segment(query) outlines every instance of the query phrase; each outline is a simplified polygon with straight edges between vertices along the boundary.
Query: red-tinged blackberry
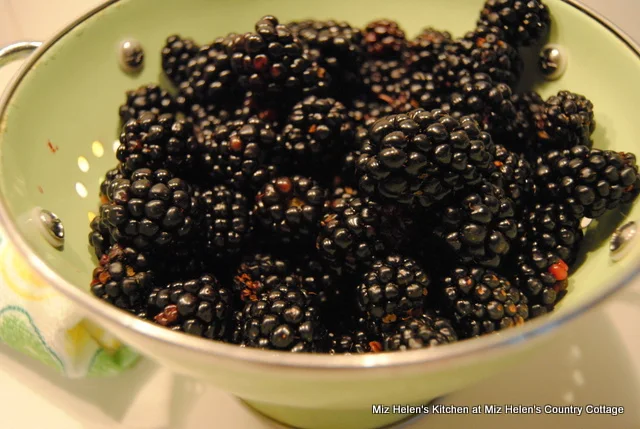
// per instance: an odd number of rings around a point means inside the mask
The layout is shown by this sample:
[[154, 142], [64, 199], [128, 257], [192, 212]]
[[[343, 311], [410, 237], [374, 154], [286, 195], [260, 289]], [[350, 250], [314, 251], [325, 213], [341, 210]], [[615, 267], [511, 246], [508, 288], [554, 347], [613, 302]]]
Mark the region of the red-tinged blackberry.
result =
[[120, 144], [116, 152], [116, 157], [120, 161], [123, 172], [129, 174], [137, 169], [144, 168], [157, 169], [162, 168], [167, 169], [177, 174], [188, 174], [192, 171], [195, 156], [198, 149], [198, 143], [191, 123], [186, 121], [177, 119], [169, 114], [157, 116], [151, 113], [144, 113], [136, 120], [131, 120], [126, 123], [120, 136]]
[[369, 319], [388, 324], [422, 310], [429, 290], [430, 280], [426, 272], [419, 266], [415, 260], [395, 254], [374, 262], [370, 269], [364, 275], [362, 281], [357, 287], [357, 300], [360, 311], [367, 315]]
[[501, 145], [496, 145], [494, 160], [495, 170], [491, 175], [491, 182], [504, 190], [507, 197], [512, 200], [517, 211], [519, 212], [535, 198], [537, 189], [535, 185], [533, 169], [525, 157], [516, 153], [510, 151], [505, 147]]
[[488, 29], [480, 28], [465, 35], [463, 40], [458, 41], [469, 60], [468, 68], [471, 73], [486, 73], [492, 78], [494, 82], [504, 83], [510, 86], [514, 86], [519, 80], [522, 74], [524, 66], [523, 61], [517, 49], [505, 41], [498, 35], [492, 32]]
[[140, 250], [155, 246], [163, 247], [191, 237], [195, 224], [199, 222], [200, 215], [197, 201], [190, 186], [182, 179], [176, 178], [167, 170], [140, 169], [133, 172], [130, 179], [119, 179], [114, 183], [110, 203], [101, 207], [100, 216], [109, 225], [112, 235], [117, 242], [130, 242]]
[[244, 257], [233, 279], [233, 290], [242, 301], [257, 301], [259, 297], [281, 285], [293, 286], [297, 284], [296, 280], [293, 275], [293, 269], [290, 262], [275, 255], [263, 253], [258, 253]]
[[232, 297], [230, 291], [221, 285], [214, 275], [204, 274], [196, 278], [185, 281], [173, 282], [164, 287], [154, 289], [148, 299], [148, 306], [155, 322], [163, 326], [189, 334], [215, 340], [223, 339], [230, 328], [230, 319], [232, 308]]
[[369, 133], [369, 142], [365, 142], [361, 149], [362, 153], [357, 163], [360, 189], [367, 195], [378, 194], [386, 199], [408, 205], [416, 204], [423, 207], [430, 207], [450, 196], [455, 191], [459, 191], [479, 183], [492, 165], [493, 160], [487, 145], [492, 145], [490, 137], [479, 131], [477, 124], [470, 118], [455, 119], [440, 110], [427, 111], [418, 109], [405, 114], [390, 115], [379, 120], [371, 126]]
[[542, 111], [536, 116], [535, 123], [540, 151], [569, 149], [577, 145], [582, 145], [592, 148], [591, 138], [596, 126], [593, 109], [593, 104], [584, 96], [566, 91], [561, 91], [556, 95], [551, 97], [544, 103]]
[[369, 23], [363, 30], [365, 47], [368, 54], [377, 58], [399, 58], [406, 47], [407, 42], [404, 31], [400, 27], [397, 22], [386, 19], [380, 19]]
[[106, 223], [100, 216], [95, 216], [90, 223], [90, 228], [91, 230], [88, 236], [90, 246], [91, 246], [94, 251], [97, 258], [99, 259], [106, 253], [113, 243], [111, 237], [108, 225]]
[[540, 0], [487, 0], [480, 14], [478, 25], [500, 28], [504, 33], [505, 37], [508, 42], [517, 46], [527, 46], [540, 41], [547, 35], [551, 22], [548, 9]]
[[178, 35], [173, 35], [167, 38], [165, 45], [161, 51], [162, 63], [162, 67], [165, 73], [173, 83], [177, 86], [181, 83], [187, 80], [188, 76], [187, 67], [188, 62], [196, 56], [199, 49], [199, 47], [193, 40], [184, 38]]
[[127, 91], [125, 104], [121, 105], [119, 109], [119, 115], [123, 123], [133, 119], [138, 119], [143, 112], [150, 112], [156, 115], [168, 113], [174, 113], [176, 108], [175, 104], [171, 95], [155, 84], [150, 85], [143, 86], [135, 90]]
[[490, 333], [523, 324], [529, 317], [530, 308], [527, 297], [505, 277], [493, 271], [478, 267], [461, 267], [454, 270], [443, 281], [442, 295], [444, 303], [445, 313], [449, 315], [458, 333], [464, 338], [469, 338]]
[[544, 101], [540, 95], [534, 91], [517, 94], [513, 94], [511, 100], [516, 112], [516, 116], [513, 125], [513, 131], [504, 135], [503, 143], [508, 149], [528, 156], [535, 151], [535, 144], [537, 137], [536, 121], [539, 117], [543, 109]]
[[129, 247], [125, 247], [119, 244], [115, 244], [108, 251], [99, 258], [99, 266], [93, 270], [91, 285], [91, 292], [96, 296], [122, 309], [133, 311], [140, 309], [154, 285], [155, 276], [151, 266], [151, 262], [146, 254]]
[[487, 267], [495, 268], [499, 266], [502, 258], [508, 254], [517, 235], [517, 226], [514, 205], [511, 199], [507, 197], [503, 189], [488, 182], [484, 182], [455, 203], [444, 208], [441, 214], [440, 224], [434, 230], [436, 237], [444, 241], [458, 258], [465, 263], [470, 263], [474, 262]]
[[282, 135], [286, 149], [289, 153], [295, 167], [303, 171], [324, 171], [352, 146], [355, 132], [355, 128], [347, 113], [346, 106], [332, 98], [321, 98], [310, 96], [295, 105], [283, 130]]
[[452, 42], [452, 37], [450, 33], [445, 31], [440, 31], [430, 27], [424, 29], [415, 39], [411, 40], [407, 43], [406, 51], [402, 54], [406, 65], [411, 71], [430, 72], [438, 60], [438, 56], [445, 51], [446, 46]]
[[385, 351], [402, 351], [426, 348], [456, 342], [458, 338], [457, 334], [450, 321], [433, 313], [429, 312], [422, 315], [399, 321], [391, 328], [390, 332], [383, 334], [383, 346]]
[[310, 352], [321, 351], [323, 346], [326, 342], [326, 331], [320, 320], [319, 305], [317, 301], [317, 296], [297, 286], [293, 287], [282, 285], [260, 296], [257, 301], [250, 301], [246, 303], [241, 316], [241, 344], [245, 346], [274, 350], [285, 350], [293, 352]]
[[310, 58], [305, 54], [303, 44], [298, 38], [294, 36], [289, 28], [282, 24], [274, 16], [265, 16], [258, 21], [255, 26], [255, 33], [248, 33], [234, 37], [229, 46], [232, 66], [239, 76], [239, 84], [244, 88], [251, 91], [264, 102], [276, 103], [275, 97], [279, 97], [277, 103], [282, 103], [283, 98], [288, 99], [299, 100], [301, 95], [319, 94], [328, 90], [329, 82], [329, 76], [325, 69], [312, 62]]
[[545, 201], [561, 203], [567, 205], [576, 217], [598, 218], [608, 210], [615, 209], [622, 203], [627, 203], [633, 200], [640, 191], [640, 178], [634, 156], [630, 157], [626, 154], [607, 150], [591, 149], [580, 145], [564, 151], [552, 151], [538, 158], [535, 174], [535, 179], [540, 191], [540, 195]]
[[206, 251], [216, 258], [221, 258], [239, 253], [247, 242], [252, 232], [252, 225], [249, 200], [243, 194], [224, 185], [216, 185], [210, 190], [205, 191], [200, 197], [203, 214], [203, 220], [201, 233], [204, 239]]
[[271, 234], [274, 239], [283, 243], [293, 243], [313, 239], [318, 229], [324, 203], [327, 197], [327, 191], [311, 179], [299, 176], [279, 177], [266, 184], [257, 194], [254, 209], [254, 216], [259, 226], [265, 231]]
[[364, 85], [374, 97], [390, 105], [395, 105], [400, 97], [401, 87], [401, 82], [406, 76], [408, 72], [400, 60], [396, 60], [377, 59], [364, 62], [361, 68], [361, 73]]

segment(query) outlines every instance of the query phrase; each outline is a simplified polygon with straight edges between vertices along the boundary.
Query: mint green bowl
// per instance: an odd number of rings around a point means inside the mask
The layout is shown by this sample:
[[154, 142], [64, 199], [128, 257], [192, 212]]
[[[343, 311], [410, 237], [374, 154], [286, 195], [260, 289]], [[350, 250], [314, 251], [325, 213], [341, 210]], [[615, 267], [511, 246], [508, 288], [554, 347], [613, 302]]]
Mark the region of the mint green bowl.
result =
[[[357, 25], [384, 16], [398, 20], [411, 35], [428, 25], [451, 30], [456, 36], [471, 28], [483, 0], [403, 0], [403, 8], [385, 0], [350, 1], [326, 0], [321, 2], [237, 0], [124, 0], [104, 5], [69, 27], [34, 53], [5, 94], [0, 110], [0, 220], [4, 229], [33, 268], [96, 321], [143, 354], [176, 370], [210, 382], [241, 398], [266, 415], [294, 426], [308, 428], [370, 428], [389, 424], [407, 416], [399, 414], [373, 415], [372, 404], [421, 404], [494, 374], [535, 354], [552, 333], [625, 286], [637, 281], [640, 246], [620, 262], [612, 263], [606, 244], [608, 236], [625, 217], [640, 219], [638, 204], [626, 214], [612, 213], [587, 232], [585, 262], [571, 278], [569, 292], [553, 314], [501, 333], [438, 348], [408, 352], [355, 356], [303, 355], [254, 350], [190, 337], [141, 321], [94, 298], [87, 290], [93, 263], [87, 243], [89, 216], [98, 206], [98, 185], [103, 173], [116, 164], [113, 148], [118, 126], [117, 110], [125, 90], [160, 79], [160, 49], [168, 33], [178, 32], [204, 42], [227, 32], [249, 30], [260, 15], [274, 14], [284, 21], [309, 17], [343, 19]], [[560, 80], [537, 87], [546, 96], [565, 88], [588, 95], [594, 102], [598, 124], [595, 139], [597, 146], [640, 153], [632, 101], [640, 99], [640, 62], [637, 48], [603, 21], [576, 6], [559, 0], [546, 0], [555, 19], [550, 41], [564, 46], [570, 55], [567, 72]], [[64, 250], [55, 250], [41, 237], [32, 218], [35, 206], [51, 210], [63, 220], [67, 234]], [[123, 74], [118, 65], [118, 44], [125, 38], [137, 38], [146, 50], [146, 66], [138, 76]]]

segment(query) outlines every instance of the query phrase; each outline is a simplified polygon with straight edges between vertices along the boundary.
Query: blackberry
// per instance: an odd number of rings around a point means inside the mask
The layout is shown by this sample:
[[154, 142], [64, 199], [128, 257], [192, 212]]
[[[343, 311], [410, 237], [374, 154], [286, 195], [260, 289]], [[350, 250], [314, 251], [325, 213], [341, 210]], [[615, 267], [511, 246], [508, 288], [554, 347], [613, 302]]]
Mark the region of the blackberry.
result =
[[233, 279], [233, 290], [242, 301], [257, 301], [259, 297], [282, 285], [293, 286], [297, 284], [293, 276], [293, 271], [290, 262], [270, 254], [263, 253], [259, 253], [244, 257]]
[[266, 15], [255, 24], [255, 32], [237, 36], [230, 42], [231, 62], [233, 68], [239, 76], [239, 84], [244, 88], [251, 91], [264, 102], [273, 102], [281, 103], [283, 98], [297, 100], [302, 95], [319, 94], [328, 90], [329, 83], [328, 74], [325, 69], [312, 62], [304, 52], [304, 47], [301, 41], [284, 25], [280, 24], [276, 17]]
[[457, 334], [450, 321], [431, 313], [421, 315], [397, 322], [388, 333], [384, 334], [383, 343], [384, 351], [402, 351], [418, 349], [452, 343], [458, 340]]
[[468, 68], [471, 73], [484, 73], [490, 76], [494, 82], [507, 84], [512, 87], [516, 85], [522, 74], [524, 67], [523, 61], [517, 49], [505, 41], [498, 35], [486, 29], [480, 28], [475, 31], [467, 33], [462, 40], [457, 42], [461, 45], [469, 62]]
[[552, 96], [545, 102], [541, 113], [537, 115], [535, 123], [540, 150], [544, 151], [568, 149], [577, 145], [582, 145], [592, 148], [591, 138], [596, 126], [593, 110], [593, 104], [584, 96], [566, 91], [560, 91], [556, 96]]
[[165, 91], [155, 84], [150, 85], [143, 86], [135, 90], [127, 91], [125, 104], [121, 105], [119, 109], [119, 115], [123, 124], [132, 119], [138, 119], [143, 112], [150, 112], [156, 115], [167, 113], [174, 113], [176, 106], [171, 96]]
[[375, 353], [383, 350], [382, 343], [382, 337], [377, 329], [372, 329], [364, 319], [353, 320], [356, 318], [346, 316], [335, 330], [329, 332], [327, 336], [328, 343], [326, 351], [330, 354], [354, 354]]
[[547, 35], [551, 22], [548, 9], [540, 0], [487, 0], [480, 14], [480, 18], [477, 24], [492, 27], [497, 27], [503, 30], [507, 41], [517, 46], [527, 46], [540, 41]]
[[331, 98], [320, 98], [311, 96], [295, 105], [283, 130], [283, 139], [285, 143], [285, 147], [290, 154], [295, 167], [302, 170], [310, 169], [315, 172], [325, 171], [330, 164], [335, 164], [336, 159], [346, 152], [354, 138], [355, 128], [348, 116], [346, 107], [341, 103]]
[[187, 67], [188, 62], [195, 57], [198, 51], [199, 47], [193, 40], [184, 38], [178, 35], [173, 35], [167, 38], [165, 45], [162, 49], [161, 53], [162, 61], [162, 69], [172, 82], [177, 86], [181, 83], [187, 80], [188, 76]]
[[200, 198], [202, 208], [204, 213], [202, 233], [205, 241], [205, 246], [209, 253], [217, 259], [236, 254], [242, 250], [243, 246], [247, 243], [252, 231], [252, 225], [249, 201], [242, 193], [235, 191], [224, 185], [217, 185], [202, 194]]
[[359, 185], [364, 194], [379, 194], [386, 199], [408, 205], [416, 204], [423, 207], [430, 207], [442, 201], [456, 191], [460, 191], [480, 182], [491, 166], [492, 158], [489, 150], [492, 143], [488, 134], [481, 132], [472, 118], [463, 118], [459, 121], [439, 110], [427, 111], [418, 109], [405, 114], [392, 115], [381, 119], [373, 124], [369, 132], [369, 142], [363, 144], [362, 153], [358, 161]]
[[401, 83], [407, 74], [407, 70], [401, 62], [397, 60], [390, 60], [378, 59], [365, 62], [361, 68], [361, 73], [364, 85], [374, 97], [388, 104], [393, 105], [400, 99]]
[[117, 180], [125, 177], [125, 175], [121, 170], [120, 166], [107, 171], [105, 178], [100, 185], [100, 191], [99, 195], [102, 203], [108, 203], [110, 200], [110, 195], [112, 195], [113, 188], [112, 184], [114, 184]]
[[164, 287], [154, 289], [149, 296], [148, 305], [152, 312], [154, 321], [163, 326], [192, 335], [217, 340], [223, 339], [230, 327], [230, 319], [232, 308], [232, 299], [230, 291], [222, 286], [215, 276], [208, 274], [204, 274], [197, 278], [170, 283]]
[[162, 168], [167, 169], [177, 174], [189, 173], [193, 166], [194, 159], [198, 146], [191, 122], [175, 119], [172, 115], [166, 114], [158, 116], [151, 113], [144, 113], [136, 120], [131, 120], [126, 123], [120, 136], [120, 143], [116, 152], [116, 157], [120, 161], [123, 172], [129, 174], [137, 169], [144, 168], [157, 169]]
[[99, 266], [94, 269], [90, 289], [94, 295], [112, 304], [119, 308], [131, 311], [136, 311], [143, 306], [146, 297], [153, 287], [155, 278], [148, 255], [129, 247], [125, 247], [119, 244], [114, 244], [108, 251], [99, 258]]
[[518, 212], [529, 204], [531, 200], [535, 198], [537, 191], [534, 179], [534, 170], [524, 156], [511, 152], [505, 147], [497, 144], [494, 156], [494, 164], [496, 169], [491, 176], [491, 182], [505, 191], [507, 197], [513, 201], [515, 207]]
[[635, 156], [606, 150], [592, 149], [580, 145], [564, 151], [552, 151], [538, 158], [535, 174], [535, 180], [540, 189], [540, 195], [546, 201], [566, 204], [577, 217], [599, 218], [607, 211], [632, 201], [638, 194], [640, 187], [640, 181]]
[[406, 76], [399, 82], [401, 96], [396, 100], [395, 109], [396, 113], [405, 113], [417, 108], [421, 108], [426, 110], [441, 109], [447, 103], [448, 99], [447, 93], [438, 88], [434, 76], [428, 73], [416, 72]]
[[88, 236], [89, 243], [98, 259], [107, 252], [111, 245], [114, 244], [111, 239], [109, 228], [105, 221], [99, 216], [95, 216], [90, 223], [90, 228], [91, 230]]
[[415, 38], [407, 43], [406, 51], [403, 54], [405, 64], [411, 71], [430, 72], [438, 60], [438, 56], [444, 52], [448, 44], [452, 43], [452, 37], [450, 33], [437, 30], [433, 28], [426, 28]]
[[369, 319], [380, 321], [386, 324], [394, 322], [398, 319], [407, 317], [415, 312], [421, 312], [425, 304], [425, 300], [429, 291], [430, 279], [426, 272], [413, 259], [395, 254], [374, 262], [370, 269], [364, 274], [362, 282], [357, 287], [357, 300], [360, 311], [366, 314]]
[[[364, 127], [368, 127], [373, 124], [376, 120], [394, 113], [394, 107], [390, 104], [374, 97], [364, 96], [366, 97], [359, 97], [352, 100], [348, 115], [357, 125]], [[356, 149], [360, 145], [356, 142]]]
[[130, 242], [141, 250], [154, 246], [164, 247], [190, 237], [194, 230], [194, 225], [199, 222], [200, 215], [197, 202], [189, 185], [183, 179], [175, 178], [166, 170], [139, 169], [133, 172], [130, 179], [120, 179], [114, 184], [110, 203], [101, 207], [100, 216], [109, 226], [112, 235], [117, 242]]
[[273, 235], [273, 238], [285, 243], [305, 241], [313, 238], [318, 228], [323, 206], [328, 192], [320, 186], [314, 180], [301, 176], [279, 177], [266, 184], [257, 194], [254, 209], [254, 215], [257, 222], [263, 229]]
[[503, 144], [513, 151], [524, 154], [528, 156], [535, 150], [535, 143], [537, 138], [536, 121], [540, 116], [543, 109], [544, 101], [540, 95], [534, 91], [511, 95], [511, 101], [515, 108], [516, 114], [513, 126], [513, 131], [510, 135], [506, 135]]
[[309, 352], [320, 351], [325, 342], [326, 332], [320, 320], [319, 309], [316, 296], [299, 287], [290, 287], [281, 285], [259, 297], [257, 301], [251, 301], [246, 303], [241, 316], [241, 344], [248, 347], [276, 350], [287, 350], [293, 352]]
[[464, 267], [453, 270], [451, 274], [444, 279], [442, 292], [445, 305], [446, 313], [450, 315], [458, 333], [465, 338], [473, 337], [490, 333], [523, 324], [529, 317], [529, 307], [527, 297], [505, 277], [493, 271], [478, 267]]
[[363, 30], [365, 47], [368, 54], [374, 57], [381, 58], [387, 58], [392, 57], [399, 58], [405, 48], [407, 43], [404, 31], [400, 27], [397, 22], [385, 19], [381, 19], [369, 23]]
[[517, 226], [513, 201], [506, 196], [504, 190], [487, 182], [483, 183], [466, 195], [458, 202], [445, 208], [441, 214], [442, 218], [440, 223], [435, 229], [436, 237], [444, 241], [459, 259], [466, 264], [474, 262], [487, 267], [495, 268], [499, 266], [502, 258], [507, 255], [511, 249], [512, 241], [517, 237]]
[[439, 54], [435, 63], [430, 72], [433, 76], [436, 83], [436, 87], [445, 93], [449, 94], [458, 86], [461, 78], [470, 74], [471, 66], [471, 60], [467, 55], [471, 45], [469, 42], [463, 43], [460, 40], [446, 45], [444, 51]]

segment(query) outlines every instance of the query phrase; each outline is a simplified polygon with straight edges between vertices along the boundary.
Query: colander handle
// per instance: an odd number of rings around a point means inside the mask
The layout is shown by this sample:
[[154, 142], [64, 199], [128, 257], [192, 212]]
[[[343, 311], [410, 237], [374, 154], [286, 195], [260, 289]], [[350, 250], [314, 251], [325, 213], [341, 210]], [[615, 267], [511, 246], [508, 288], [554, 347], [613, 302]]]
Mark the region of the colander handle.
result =
[[41, 46], [43, 42], [31, 41], [19, 41], [11, 44], [0, 48], [0, 67], [13, 61], [17, 60], [26, 56]]

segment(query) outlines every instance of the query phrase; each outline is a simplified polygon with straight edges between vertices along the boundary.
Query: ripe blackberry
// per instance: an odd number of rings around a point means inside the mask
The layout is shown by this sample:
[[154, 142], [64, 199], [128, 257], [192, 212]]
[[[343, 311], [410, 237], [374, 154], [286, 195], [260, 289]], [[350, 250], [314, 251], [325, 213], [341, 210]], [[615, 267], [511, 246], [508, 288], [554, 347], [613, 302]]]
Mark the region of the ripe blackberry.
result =
[[252, 226], [249, 200], [242, 193], [235, 191], [224, 185], [218, 185], [200, 195], [200, 200], [204, 215], [203, 216], [202, 232], [208, 253], [217, 258], [233, 255], [241, 251], [243, 247], [247, 242], [252, 232]]
[[369, 142], [362, 145], [362, 154], [358, 161], [359, 184], [362, 191], [369, 195], [376, 193], [389, 200], [408, 205], [416, 204], [423, 207], [430, 207], [456, 192], [480, 183], [485, 173], [491, 166], [492, 158], [487, 146], [492, 144], [489, 136], [479, 130], [477, 124], [470, 118], [462, 118], [458, 121], [439, 110], [427, 111], [418, 109], [405, 114], [392, 115], [379, 120], [372, 125], [369, 134]]
[[464, 267], [453, 270], [451, 274], [444, 279], [442, 292], [445, 308], [445, 313], [449, 314], [458, 333], [464, 338], [468, 338], [486, 334], [523, 324], [529, 317], [529, 307], [527, 297], [505, 277], [493, 271], [478, 267]]
[[452, 37], [450, 33], [437, 30], [429, 27], [424, 29], [416, 38], [408, 42], [406, 49], [403, 55], [404, 61], [406, 65], [411, 71], [430, 72], [437, 61], [439, 55], [445, 51], [446, 46], [452, 42]]
[[535, 123], [540, 150], [544, 151], [568, 149], [577, 145], [582, 145], [592, 148], [591, 136], [596, 126], [593, 110], [593, 104], [584, 96], [566, 91], [560, 91], [557, 95], [549, 98], [544, 104], [542, 111], [536, 118]]
[[388, 324], [422, 310], [429, 290], [430, 280], [428, 274], [412, 259], [395, 254], [374, 262], [370, 269], [364, 274], [362, 282], [357, 287], [357, 300], [360, 311], [366, 314], [369, 319], [382, 322]]
[[97, 258], [99, 259], [106, 253], [113, 243], [110, 234], [109, 228], [105, 221], [99, 216], [95, 216], [90, 223], [90, 228], [91, 230], [88, 236], [90, 246], [91, 246], [94, 251]]
[[533, 169], [525, 157], [516, 153], [510, 151], [505, 147], [497, 144], [494, 156], [494, 164], [496, 169], [491, 175], [491, 182], [505, 191], [507, 197], [511, 199], [518, 213], [535, 198], [537, 189], [535, 185]]
[[119, 244], [115, 244], [108, 251], [99, 258], [99, 266], [94, 269], [90, 286], [92, 294], [120, 308], [131, 311], [135, 311], [143, 305], [146, 297], [153, 287], [155, 278], [148, 255], [129, 247], [125, 247]]
[[371, 325], [365, 319], [346, 316], [341, 321], [335, 329], [331, 330], [327, 336], [327, 343], [326, 351], [330, 354], [352, 354], [375, 353], [383, 350], [382, 343], [382, 337], [378, 329], [373, 329]]
[[401, 87], [401, 82], [406, 76], [408, 72], [402, 63], [398, 60], [377, 59], [368, 61], [363, 64], [361, 68], [361, 73], [365, 87], [376, 98], [390, 105], [395, 105], [400, 97]]
[[154, 289], [148, 297], [148, 306], [155, 322], [163, 326], [189, 334], [215, 340], [223, 339], [230, 327], [230, 319], [232, 308], [232, 297], [230, 291], [222, 286], [215, 276], [208, 274], [203, 274], [197, 278], [170, 283], [164, 287]]
[[101, 206], [100, 217], [106, 221], [114, 238], [118, 243], [131, 242], [136, 248], [145, 249], [154, 246], [164, 247], [190, 237], [194, 230], [194, 226], [199, 220], [200, 215], [197, 202], [190, 187], [184, 180], [175, 177], [166, 170], [139, 169], [133, 172], [130, 179], [118, 179], [114, 185], [110, 203]]
[[397, 22], [385, 19], [381, 19], [369, 23], [363, 30], [365, 47], [368, 54], [377, 58], [390, 58], [392, 57], [399, 58], [407, 43], [404, 32], [399, 26]]
[[295, 105], [283, 130], [283, 138], [286, 150], [290, 153], [294, 166], [302, 171], [310, 170], [316, 172], [326, 171], [328, 166], [335, 163], [338, 158], [347, 151], [352, 144], [355, 131], [353, 123], [348, 116], [346, 107], [341, 103], [331, 98], [320, 98], [311, 96]]
[[431, 313], [427, 313], [422, 315], [399, 321], [393, 326], [389, 333], [385, 333], [383, 337], [383, 345], [385, 351], [404, 351], [431, 347], [456, 342], [458, 339], [456, 332], [450, 321]]
[[276, 165], [283, 166], [282, 157], [284, 150], [281, 140], [276, 132], [269, 123], [256, 117], [252, 117], [247, 120], [239, 119], [217, 127], [210, 137], [203, 142], [200, 155], [201, 171], [209, 177], [215, 183], [224, 183], [240, 191], [254, 192], [275, 176], [278, 170]]
[[121, 105], [119, 109], [119, 115], [123, 124], [132, 119], [138, 119], [143, 112], [150, 112], [156, 115], [168, 113], [174, 113], [176, 107], [171, 95], [154, 84], [143, 86], [135, 90], [127, 91], [125, 104]]
[[284, 243], [298, 242], [312, 239], [317, 231], [324, 203], [327, 196], [327, 191], [320, 187], [314, 180], [301, 176], [279, 177], [266, 184], [257, 194], [254, 209], [254, 216], [259, 225], [277, 240]]
[[632, 201], [640, 191], [640, 178], [634, 156], [624, 153], [589, 148], [585, 146], [575, 146], [569, 150], [550, 152], [538, 158], [535, 174], [535, 180], [540, 190], [541, 197], [546, 201], [566, 204], [577, 217], [585, 216], [591, 218], [596, 218], [601, 216], [607, 211]]
[[471, 60], [467, 54], [472, 45], [468, 42], [464, 43], [460, 40], [446, 45], [444, 51], [439, 54], [435, 63], [430, 72], [433, 76], [435, 80], [437, 88], [441, 89], [444, 93], [449, 93], [458, 87], [461, 78], [471, 73]]
[[504, 83], [512, 87], [516, 85], [522, 74], [524, 67], [523, 61], [517, 49], [505, 41], [498, 35], [485, 28], [481, 28], [466, 34], [463, 40], [458, 41], [469, 61], [468, 68], [471, 73], [484, 73], [488, 75], [497, 83]]
[[241, 316], [241, 344], [248, 347], [276, 350], [287, 350], [293, 352], [309, 352], [320, 351], [326, 340], [326, 332], [320, 321], [317, 296], [297, 286], [293, 287], [281, 285], [260, 296], [257, 301], [250, 301], [246, 303]]
[[326, 91], [329, 85], [328, 74], [325, 69], [312, 62], [304, 52], [304, 47], [301, 41], [293, 35], [289, 28], [282, 24], [274, 16], [265, 16], [258, 21], [255, 26], [255, 33], [251, 33], [235, 36], [230, 44], [231, 62], [233, 69], [238, 73], [240, 86], [253, 92], [256, 97], [261, 98], [263, 102], [281, 103], [283, 98], [298, 100], [301, 95], [319, 94]]
[[440, 109], [448, 102], [448, 94], [437, 87], [437, 84], [433, 75], [421, 72], [415, 72], [410, 75], [405, 76], [400, 82], [399, 86], [400, 90], [400, 94], [394, 106], [396, 113], [405, 113], [418, 108], [427, 110]]
[[178, 35], [173, 35], [167, 38], [165, 45], [162, 49], [161, 53], [162, 61], [162, 68], [171, 81], [177, 86], [181, 83], [187, 80], [188, 76], [187, 67], [188, 62], [195, 57], [198, 51], [199, 47], [193, 40], [184, 38]]
[[144, 113], [136, 120], [131, 120], [126, 123], [120, 136], [120, 144], [116, 152], [116, 157], [121, 163], [121, 167], [124, 173], [129, 174], [137, 169], [144, 168], [157, 169], [162, 168], [167, 169], [177, 174], [186, 174], [191, 171], [198, 144], [193, 131], [193, 125], [189, 122], [179, 120], [168, 114], [157, 116], [151, 113]]
[[233, 279], [233, 290], [242, 301], [257, 301], [259, 297], [281, 285], [293, 286], [297, 283], [293, 277], [293, 271], [290, 262], [271, 254], [261, 253], [257, 253], [252, 255], [244, 257]]
[[487, 0], [480, 14], [480, 18], [477, 24], [492, 27], [497, 27], [503, 30], [507, 41], [517, 46], [527, 46], [540, 41], [547, 35], [551, 22], [548, 9], [540, 0]]
[[[370, 96], [366, 96], [353, 99], [349, 108], [348, 115], [357, 125], [363, 127], [360, 129], [366, 129], [377, 120], [383, 117], [394, 113], [394, 107], [390, 104], [374, 97]], [[359, 144], [357, 141], [355, 148], [359, 148]]]
[[442, 218], [440, 223], [435, 229], [436, 237], [444, 241], [459, 259], [466, 264], [474, 262], [483, 266], [494, 268], [499, 266], [502, 258], [508, 254], [511, 249], [511, 245], [517, 234], [517, 224], [514, 218], [515, 214], [513, 201], [507, 197], [503, 189], [484, 181], [458, 202], [445, 208], [441, 214]]
[[516, 115], [513, 126], [513, 132], [505, 136], [503, 143], [510, 150], [527, 155], [534, 151], [535, 143], [537, 138], [536, 121], [539, 117], [543, 109], [544, 101], [540, 95], [534, 91], [517, 94], [512, 94], [511, 101], [516, 111]]
[[117, 179], [121, 179], [125, 177], [125, 175], [122, 171], [120, 166], [107, 171], [105, 178], [101, 183], [99, 195], [102, 203], [107, 203], [110, 199], [110, 195], [112, 195], [113, 185]]

